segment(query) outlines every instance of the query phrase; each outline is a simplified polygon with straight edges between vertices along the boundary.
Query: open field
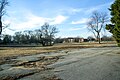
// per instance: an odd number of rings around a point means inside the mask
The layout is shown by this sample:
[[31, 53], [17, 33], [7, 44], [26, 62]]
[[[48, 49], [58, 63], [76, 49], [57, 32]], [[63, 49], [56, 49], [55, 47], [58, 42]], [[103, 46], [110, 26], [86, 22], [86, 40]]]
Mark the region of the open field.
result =
[[28, 46], [30, 45], [24, 46], [25, 45], [21, 46], [17, 46], [19, 45], [15, 46], [10, 47], [12, 46], [5, 46], [4, 44], [3, 48], [1, 45], [0, 50], [0, 59], [4, 57], [7, 57], [21, 55], [25, 55], [36, 54], [49, 52], [53, 52], [59, 50], [67, 49], [74, 48], [82, 48], [97, 47], [101, 47], [112, 46], [116, 46], [118, 45], [114, 42], [104, 43], [100, 44], [96, 43], [90, 43], [87, 42], [83, 43], [71, 43], [57, 44], [53, 46], [48, 46], [44, 47], [40, 46], [42, 47], [38, 46], [30, 46], [32, 45]]

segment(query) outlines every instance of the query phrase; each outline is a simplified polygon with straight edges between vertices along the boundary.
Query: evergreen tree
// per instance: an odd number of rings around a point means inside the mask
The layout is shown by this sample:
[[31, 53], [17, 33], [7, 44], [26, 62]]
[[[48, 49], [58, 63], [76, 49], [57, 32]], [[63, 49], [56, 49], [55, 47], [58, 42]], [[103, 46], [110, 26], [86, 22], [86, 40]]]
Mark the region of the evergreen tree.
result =
[[117, 42], [119, 47], [120, 47], [120, 0], [114, 0], [116, 1], [112, 4], [110, 9], [109, 9], [111, 12], [111, 17], [112, 15], [111, 19], [111, 23], [113, 24], [108, 24], [106, 25], [106, 29], [110, 31], [113, 35]]

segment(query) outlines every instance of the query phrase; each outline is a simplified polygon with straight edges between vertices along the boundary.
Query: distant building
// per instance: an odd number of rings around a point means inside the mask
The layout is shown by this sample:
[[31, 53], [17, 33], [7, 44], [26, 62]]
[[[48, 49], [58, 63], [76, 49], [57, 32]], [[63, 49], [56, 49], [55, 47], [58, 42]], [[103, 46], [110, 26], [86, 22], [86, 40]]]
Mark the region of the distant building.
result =
[[64, 39], [63, 43], [67, 43], [78, 42], [79, 43], [84, 42], [84, 38], [82, 38], [74, 37], [76, 38], [72, 37], [67, 37], [69, 38], [64, 38]]

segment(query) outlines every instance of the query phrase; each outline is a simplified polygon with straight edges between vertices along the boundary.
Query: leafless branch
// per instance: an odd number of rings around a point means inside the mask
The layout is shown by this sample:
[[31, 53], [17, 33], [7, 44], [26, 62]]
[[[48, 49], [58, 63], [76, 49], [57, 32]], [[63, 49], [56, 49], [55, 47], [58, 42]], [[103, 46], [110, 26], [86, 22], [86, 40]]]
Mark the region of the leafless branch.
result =
[[98, 39], [100, 44], [100, 33], [103, 28], [104, 30], [104, 23], [108, 21], [108, 17], [106, 13], [101, 13], [96, 11], [94, 12], [93, 13], [90, 19], [92, 19], [87, 23], [88, 27], [88, 30], [92, 32], [97, 39], [97, 41]]

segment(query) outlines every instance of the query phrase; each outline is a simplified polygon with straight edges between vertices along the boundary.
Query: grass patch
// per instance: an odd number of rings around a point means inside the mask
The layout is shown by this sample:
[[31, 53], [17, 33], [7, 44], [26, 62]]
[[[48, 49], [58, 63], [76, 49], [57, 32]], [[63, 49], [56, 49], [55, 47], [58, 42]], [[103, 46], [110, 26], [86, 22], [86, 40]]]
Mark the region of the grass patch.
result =
[[17, 47], [19, 46], [15, 47], [0, 47], [0, 58], [7, 57], [15, 56], [24, 55], [38, 54], [42, 53], [53, 52], [59, 50], [69, 49], [74, 48], [85, 48], [98, 47], [113, 46], [113, 45], [116, 46], [118, 45], [114, 43], [107, 44], [109, 43], [106, 43], [102, 44], [104, 43], [100, 44], [96, 43], [97, 42], [91, 43], [87, 42], [85, 43], [68, 43], [60, 44], [56, 44], [53, 46], [42, 47], [38, 46], [32, 47], [34, 46], [29, 47], [31, 46], [27, 47], [26, 46], [22, 47]]

